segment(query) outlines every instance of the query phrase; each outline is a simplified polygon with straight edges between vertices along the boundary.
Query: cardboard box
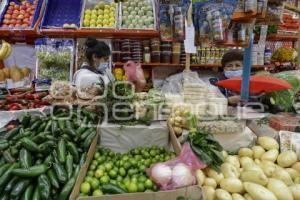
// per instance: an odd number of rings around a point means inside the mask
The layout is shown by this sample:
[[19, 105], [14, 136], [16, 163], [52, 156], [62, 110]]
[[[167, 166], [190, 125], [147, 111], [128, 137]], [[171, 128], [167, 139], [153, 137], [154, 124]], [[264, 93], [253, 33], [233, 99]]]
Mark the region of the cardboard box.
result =
[[[80, 192], [80, 185], [84, 180], [86, 176], [88, 169], [98, 145], [99, 144], [100, 134], [99, 127], [97, 131], [98, 133], [94, 139], [88, 152], [87, 158], [79, 173], [74, 187], [69, 199], [72, 200], [78, 199], [83, 200], [176, 200], [176, 198], [180, 196], [188, 198], [190, 197], [194, 200], [203, 200], [202, 191], [197, 185], [174, 190], [156, 192], [144, 193], [129, 193], [117, 195], [107, 195], [99, 197], [91, 197], [93, 196], [85, 197], [78, 197]], [[176, 141], [178, 139], [172, 137], [170, 133], [170, 141], [174, 150], [177, 155], [181, 153], [181, 148]]]

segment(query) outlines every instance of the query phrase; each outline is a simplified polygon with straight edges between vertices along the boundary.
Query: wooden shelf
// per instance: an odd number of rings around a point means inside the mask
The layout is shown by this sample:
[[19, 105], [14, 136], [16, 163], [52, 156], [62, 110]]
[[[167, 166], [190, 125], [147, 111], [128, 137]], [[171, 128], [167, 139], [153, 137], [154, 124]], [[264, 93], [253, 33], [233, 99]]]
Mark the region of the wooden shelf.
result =
[[291, 35], [275, 34], [270, 34], [267, 36], [267, 40], [270, 41], [289, 41], [294, 42], [298, 40], [298, 36], [296, 35]]
[[94, 37], [111, 38], [146, 38], [159, 37], [159, 31], [151, 30], [126, 30], [106, 29], [81, 29], [77, 30], [63, 29], [42, 29], [41, 32], [42, 35], [50, 37], [69, 37], [76, 38], [92, 36]]
[[255, 12], [248, 13], [240, 12], [234, 12], [232, 17], [232, 21], [250, 21], [256, 18], [257, 17], [257, 13]]
[[[185, 64], [175, 64], [157, 63], [141, 63], [142, 67], [145, 68], [162, 67], [180, 68], [184, 68], [185, 66]], [[191, 68], [221, 68], [221, 65], [219, 64], [191, 64]], [[263, 69], [271, 67], [273, 65], [253, 65], [252, 68], [255, 69]], [[112, 64], [116, 67], [121, 67], [126, 63], [117, 62]]]

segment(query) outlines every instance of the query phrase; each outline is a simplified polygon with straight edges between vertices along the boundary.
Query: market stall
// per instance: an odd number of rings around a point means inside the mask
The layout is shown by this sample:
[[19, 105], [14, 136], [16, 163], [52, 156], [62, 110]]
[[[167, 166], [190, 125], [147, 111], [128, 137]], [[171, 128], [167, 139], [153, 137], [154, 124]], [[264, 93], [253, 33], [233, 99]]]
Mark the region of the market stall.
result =
[[0, 199], [71, 199], [136, 200], [140, 199], [197, 200], [299, 200], [300, 196], [299, 110], [300, 106], [299, 40], [299, 2], [266, 0], [245, 1], [229, 0], [224, 1], [156, 0], [88, 0], [84, 1], [0, 0], [0, 37], [2, 41], [0, 48]]

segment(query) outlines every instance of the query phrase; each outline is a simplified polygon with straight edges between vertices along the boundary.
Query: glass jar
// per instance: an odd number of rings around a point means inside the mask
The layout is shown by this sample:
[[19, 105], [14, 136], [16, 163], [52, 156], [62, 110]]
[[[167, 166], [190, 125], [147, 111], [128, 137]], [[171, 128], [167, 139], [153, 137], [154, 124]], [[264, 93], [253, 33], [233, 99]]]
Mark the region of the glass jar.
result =
[[143, 58], [144, 62], [145, 63], [150, 63], [151, 61], [151, 56], [149, 47], [145, 47], [144, 50], [144, 55], [143, 56], [144, 60]]

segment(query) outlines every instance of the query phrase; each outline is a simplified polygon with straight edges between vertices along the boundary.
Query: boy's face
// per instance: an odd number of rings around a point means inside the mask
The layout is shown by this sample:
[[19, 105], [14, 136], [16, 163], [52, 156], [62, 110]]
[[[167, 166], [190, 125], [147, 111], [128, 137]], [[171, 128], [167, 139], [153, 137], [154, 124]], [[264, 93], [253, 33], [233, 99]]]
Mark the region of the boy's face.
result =
[[236, 61], [231, 61], [225, 64], [224, 71], [233, 71], [242, 70], [243, 66], [243, 62], [238, 60], [234, 60]]

